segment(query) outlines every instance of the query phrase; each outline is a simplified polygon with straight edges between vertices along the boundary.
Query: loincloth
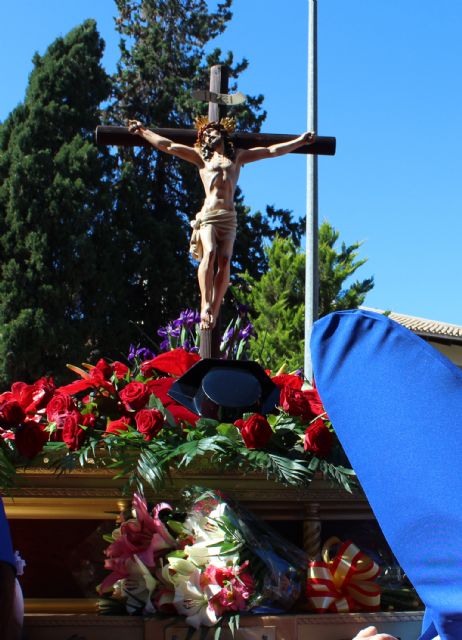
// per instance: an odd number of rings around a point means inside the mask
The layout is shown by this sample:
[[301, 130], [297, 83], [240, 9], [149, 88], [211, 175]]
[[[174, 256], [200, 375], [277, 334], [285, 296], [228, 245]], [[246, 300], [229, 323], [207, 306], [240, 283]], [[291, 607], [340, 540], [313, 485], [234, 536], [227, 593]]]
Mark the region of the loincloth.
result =
[[190, 242], [190, 252], [195, 259], [201, 261], [203, 254], [203, 249], [200, 234], [200, 229], [208, 225], [212, 225], [215, 242], [220, 243], [230, 241], [234, 241], [236, 236], [237, 220], [236, 211], [220, 209], [211, 211], [202, 211], [197, 214], [195, 219], [190, 222], [192, 229], [193, 229]]

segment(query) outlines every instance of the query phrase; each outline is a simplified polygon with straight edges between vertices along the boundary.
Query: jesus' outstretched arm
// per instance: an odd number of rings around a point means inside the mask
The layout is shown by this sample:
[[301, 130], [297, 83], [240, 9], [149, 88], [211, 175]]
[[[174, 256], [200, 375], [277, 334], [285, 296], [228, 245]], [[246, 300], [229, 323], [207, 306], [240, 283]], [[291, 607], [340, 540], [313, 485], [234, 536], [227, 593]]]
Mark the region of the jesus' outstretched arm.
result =
[[203, 164], [202, 159], [199, 152], [194, 148], [182, 144], [176, 143], [169, 139], [158, 134], [143, 126], [141, 122], [134, 120], [129, 120], [128, 125], [128, 129], [130, 133], [140, 136], [157, 149], [161, 151], [181, 158], [194, 164], [200, 168]]
[[307, 132], [292, 140], [287, 142], [278, 143], [265, 147], [255, 147], [247, 150], [243, 149], [239, 149], [239, 159], [240, 163], [244, 164], [268, 158], [278, 157], [289, 153], [306, 144], [312, 144], [315, 140], [315, 133], [311, 132]]

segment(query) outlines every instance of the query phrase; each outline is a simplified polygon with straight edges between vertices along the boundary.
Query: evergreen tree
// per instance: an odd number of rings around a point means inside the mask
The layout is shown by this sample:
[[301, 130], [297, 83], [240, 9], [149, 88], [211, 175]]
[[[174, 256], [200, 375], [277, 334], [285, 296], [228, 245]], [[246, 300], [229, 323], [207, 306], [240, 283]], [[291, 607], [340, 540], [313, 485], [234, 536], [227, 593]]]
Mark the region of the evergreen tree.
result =
[[[260, 361], [266, 366], [276, 368], [285, 362], [291, 370], [300, 367], [303, 361], [304, 337], [305, 254], [300, 250], [291, 238], [276, 237], [271, 245], [265, 249], [267, 254], [268, 269], [261, 277], [256, 278], [247, 273], [242, 275], [248, 291], [240, 295], [241, 300], [249, 305], [258, 337], [251, 345], [251, 357]], [[340, 234], [327, 222], [323, 222], [319, 230], [319, 270], [320, 280], [319, 315], [322, 316], [333, 311], [356, 308], [364, 302], [367, 292], [373, 288], [373, 277], [348, 283], [349, 279], [368, 259], [357, 259], [360, 242], [348, 246], [343, 242], [339, 251], [335, 248]]]
[[259, 278], [268, 271], [268, 253], [265, 248], [267, 243], [275, 237], [290, 239], [295, 245], [299, 245], [305, 229], [305, 218], [298, 220], [293, 220], [293, 215], [291, 211], [283, 209], [276, 209], [271, 206], [267, 206], [265, 215], [258, 211], [252, 214], [249, 208], [244, 206], [241, 194], [237, 202], [241, 214], [238, 218], [238, 224], [237, 237], [234, 250], [232, 281], [239, 286], [240, 282], [239, 274], [246, 272], [250, 277]]
[[363, 280], [357, 280], [345, 287], [346, 281], [363, 265], [367, 262], [367, 258], [357, 259], [358, 251], [362, 244], [361, 242], [356, 242], [349, 246], [342, 242], [340, 252], [336, 249], [336, 245], [339, 238], [339, 232], [332, 227], [328, 222], [323, 222], [319, 229], [319, 316], [321, 317], [335, 311], [358, 308], [363, 303], [367, 294], [374, 287], [374, 278], [370, 277]]
[[92, 141], [94, 129], [98, 121], [98, 104], [107, 97], [110, 89], [108, 79], [100, 64], [104, 44], [97, 33], [94, 21], [87, 21], [64, 38], [57, 38], [43, 57], [36, 54], [25, 102], [14, 110], [0, 128], [0, 251], [1, 267], [0, 290], [0, 380], [4, 384], [15, 379], [28, 380], [52, 371], [78, 355], [80, 359], [84, 343], [89, 337], [85, 322], [88, 311], [88, 291], [99, 276], [96, 250], [92, 236], [108, 204], [103, 178], [110, 169], [111, 158], [97, 151]]

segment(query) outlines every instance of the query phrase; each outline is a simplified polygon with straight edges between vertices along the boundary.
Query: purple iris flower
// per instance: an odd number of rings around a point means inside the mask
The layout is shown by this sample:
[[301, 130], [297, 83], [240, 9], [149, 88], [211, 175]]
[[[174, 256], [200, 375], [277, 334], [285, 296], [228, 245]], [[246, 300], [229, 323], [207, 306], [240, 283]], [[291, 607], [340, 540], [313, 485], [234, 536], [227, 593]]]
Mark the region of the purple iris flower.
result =
[[168, 338], [167, 338], [163, 340], [160, 345], [160, 350], [163, 351], [169, 351], [170, 349], [170, 344]]
[[228, 342], [232, 339], [234, 335], [235, 329], [234, 327], [230, 327], [224, 334], [222, 340], [223, 343], [227, 343]]
[[173, 322], [175, 326], [184, 326], [185, 328], [190, 329], [196, 324], [200, 321], [200, 315], [197, 311], [190, 309], [184, 309], [180, 314], [179, 318]]
[[145, 360], [153, 359], [155, 355], [150, 349], [144, 347], [139, 349], [138, 348], [137, 355], [140, 359]]
[[169, 324], [167, 327], [168, 334], [173, 337], [177, 338], [180, 337], [181, 330], [180, 326], [176, 327], [175, 328], [174, 324]]
[[239, 331], [239, 339], [245, 341], [249, 340], [251, 336], [255, 336], [254, 326], [250, 323], [248, 323], [244, 328]]
[[134, 360], [138, 358], [142, 360], [148, 360], [154, 358], [154, 353], [150, 349], [143, 347], [136, 347], [132, 344], [130, 344], [128, 357], [127, 355], [128, 360]]

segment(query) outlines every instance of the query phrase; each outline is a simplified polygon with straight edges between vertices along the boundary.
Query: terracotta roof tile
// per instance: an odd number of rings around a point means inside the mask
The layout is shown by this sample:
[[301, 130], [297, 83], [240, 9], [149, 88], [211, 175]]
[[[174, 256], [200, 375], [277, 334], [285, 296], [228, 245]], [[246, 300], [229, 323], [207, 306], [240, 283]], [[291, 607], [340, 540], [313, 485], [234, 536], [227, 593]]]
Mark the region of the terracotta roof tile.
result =
[[[462, 326], [432, 320], [393, 312], [387, 313], [388, 317], [419, 335], [429, 337], [457, 340], [462, 340]], [[384, 313], [383, 310], [366, 307], [361, 308], [380, 313]]]

